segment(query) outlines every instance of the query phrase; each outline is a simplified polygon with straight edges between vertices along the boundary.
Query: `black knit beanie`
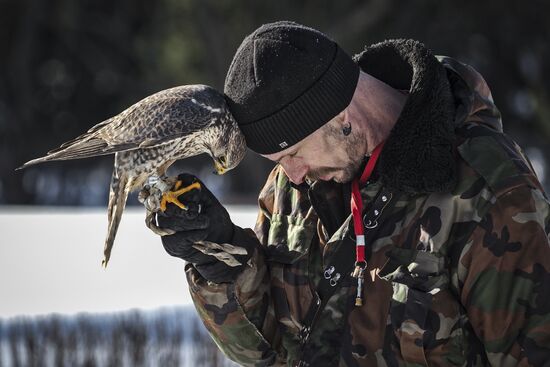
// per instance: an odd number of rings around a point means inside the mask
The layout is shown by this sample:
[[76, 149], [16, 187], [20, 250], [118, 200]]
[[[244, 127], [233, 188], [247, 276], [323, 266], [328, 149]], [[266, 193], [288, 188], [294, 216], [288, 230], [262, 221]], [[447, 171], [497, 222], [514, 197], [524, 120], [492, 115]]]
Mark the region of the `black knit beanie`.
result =
[[245, 137], [248, 147], [260, 154], [271, 154], [285, 149], [295, 144], [319, 128], [341, 112], [349, 105], [355, 90], [359, 74], [359, 68], [347, 54], [333, 41], [324, 34], [311, 28], [290, 21], [281, 21], [262, 26], [245, 38], [235, 54], [226, 77], [224, 91], [229, 107]]

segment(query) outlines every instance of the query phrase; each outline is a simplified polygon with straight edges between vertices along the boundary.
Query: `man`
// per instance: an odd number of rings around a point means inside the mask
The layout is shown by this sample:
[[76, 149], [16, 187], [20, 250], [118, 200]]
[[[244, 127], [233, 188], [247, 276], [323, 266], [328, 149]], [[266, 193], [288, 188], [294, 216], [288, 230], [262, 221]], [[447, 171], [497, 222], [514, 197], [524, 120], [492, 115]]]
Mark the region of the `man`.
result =
[[[436, 365], [441, 366], [540, 366], [550, 361], [550, 290], [549, 203], [522, 149], [502, 132], [501, 119], [484, 79], [472, 68], [448, 57], [435, 58], [421, 43], [411, 40], [392, 40], [370, 46], [352, 60], [337, 44], [320, 32], [292, 22], [279, 22], [262, 26], [242, 41], [227, 74], [224, 93], [251, 149], [277, 163], [259, 196], [260, 213], [254, 232], [234, 226], [224, 208], [206, 188], [186, 194], [180, 200], [202, 205], [200, 215], [172, 207], [157, 221], [178, 233], [161, 238], [168, 253], [188, 261], [185, 269], [194, 303], [213, 339], [229, 358], [243, 365], [358, 366]], [[184, 181], [197, 180], [190, 175], [181, 175]]]

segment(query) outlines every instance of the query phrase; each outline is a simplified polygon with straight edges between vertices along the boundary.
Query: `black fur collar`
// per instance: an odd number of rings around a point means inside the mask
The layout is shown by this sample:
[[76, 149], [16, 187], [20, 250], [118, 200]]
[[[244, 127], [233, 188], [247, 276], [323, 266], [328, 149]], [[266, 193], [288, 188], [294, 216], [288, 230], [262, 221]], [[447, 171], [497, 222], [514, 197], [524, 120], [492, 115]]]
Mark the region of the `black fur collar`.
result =
[[453, 147], [454, 137], [454, 123], [455, 109], [453, 97], [444, 67], [422, 43], [412, 40], [389, 40], [368, 47], [361, 53], [355, 56], [355, 60], [365, 72], [400, 90], [409, 90], [409, 96], [401, 114], [384, 146], [377, 168], [385, 185], [403, 192], [412, 193], [424, 193], [449, 191], [454, 187], [456, 180], [455, 160]]

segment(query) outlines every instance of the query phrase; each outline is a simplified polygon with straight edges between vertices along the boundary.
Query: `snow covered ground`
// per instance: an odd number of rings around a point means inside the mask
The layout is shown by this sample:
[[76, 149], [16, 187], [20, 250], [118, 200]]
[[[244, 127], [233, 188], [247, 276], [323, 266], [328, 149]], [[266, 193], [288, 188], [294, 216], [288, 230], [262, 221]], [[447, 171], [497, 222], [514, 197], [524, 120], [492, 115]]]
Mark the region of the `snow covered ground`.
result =
[[[101, 267], [104, 240], [107, 225], [106, 208], [87, 209], [27, 207], [0, 207], [0, 318], [7, 318], [17, 315], [37, 315], [53, 313], [72, 314], [80, 312], [105, 312], [135, 308], [152, 309], [163, 306], [183, 305], [191, 302], [183, 270], [184, 262], [165, 253], [159, 238], [144, 226], [144, 209], [140, 207], [126, 209], [121, 222], [110, 262], [107, 270]], [[228, 210], [234, 222], [243, 227], [254, 226], [256, 215], [256, 207], [230, 206]]]

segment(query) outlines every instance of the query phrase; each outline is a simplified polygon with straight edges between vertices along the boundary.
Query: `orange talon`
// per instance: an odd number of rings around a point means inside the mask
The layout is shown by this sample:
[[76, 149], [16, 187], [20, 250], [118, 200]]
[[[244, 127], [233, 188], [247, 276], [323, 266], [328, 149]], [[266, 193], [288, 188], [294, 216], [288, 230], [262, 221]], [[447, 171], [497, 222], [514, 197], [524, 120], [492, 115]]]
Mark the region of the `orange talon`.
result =
[[178, 200], [178, 197], [183, 194], [194, 189], [201, 189], [200, 182], [195, 182], [188, 186], [179, 189], [183, 182], [178, 180], [174, 187], [174, 191], [170, 191], [163, 193], [160, 205], [160, 210], [164, 212], [166, 209], [167, 203], [172, 203], [174, 204], [183, 210], [188, 210], [187, 206], [182, 203]]

